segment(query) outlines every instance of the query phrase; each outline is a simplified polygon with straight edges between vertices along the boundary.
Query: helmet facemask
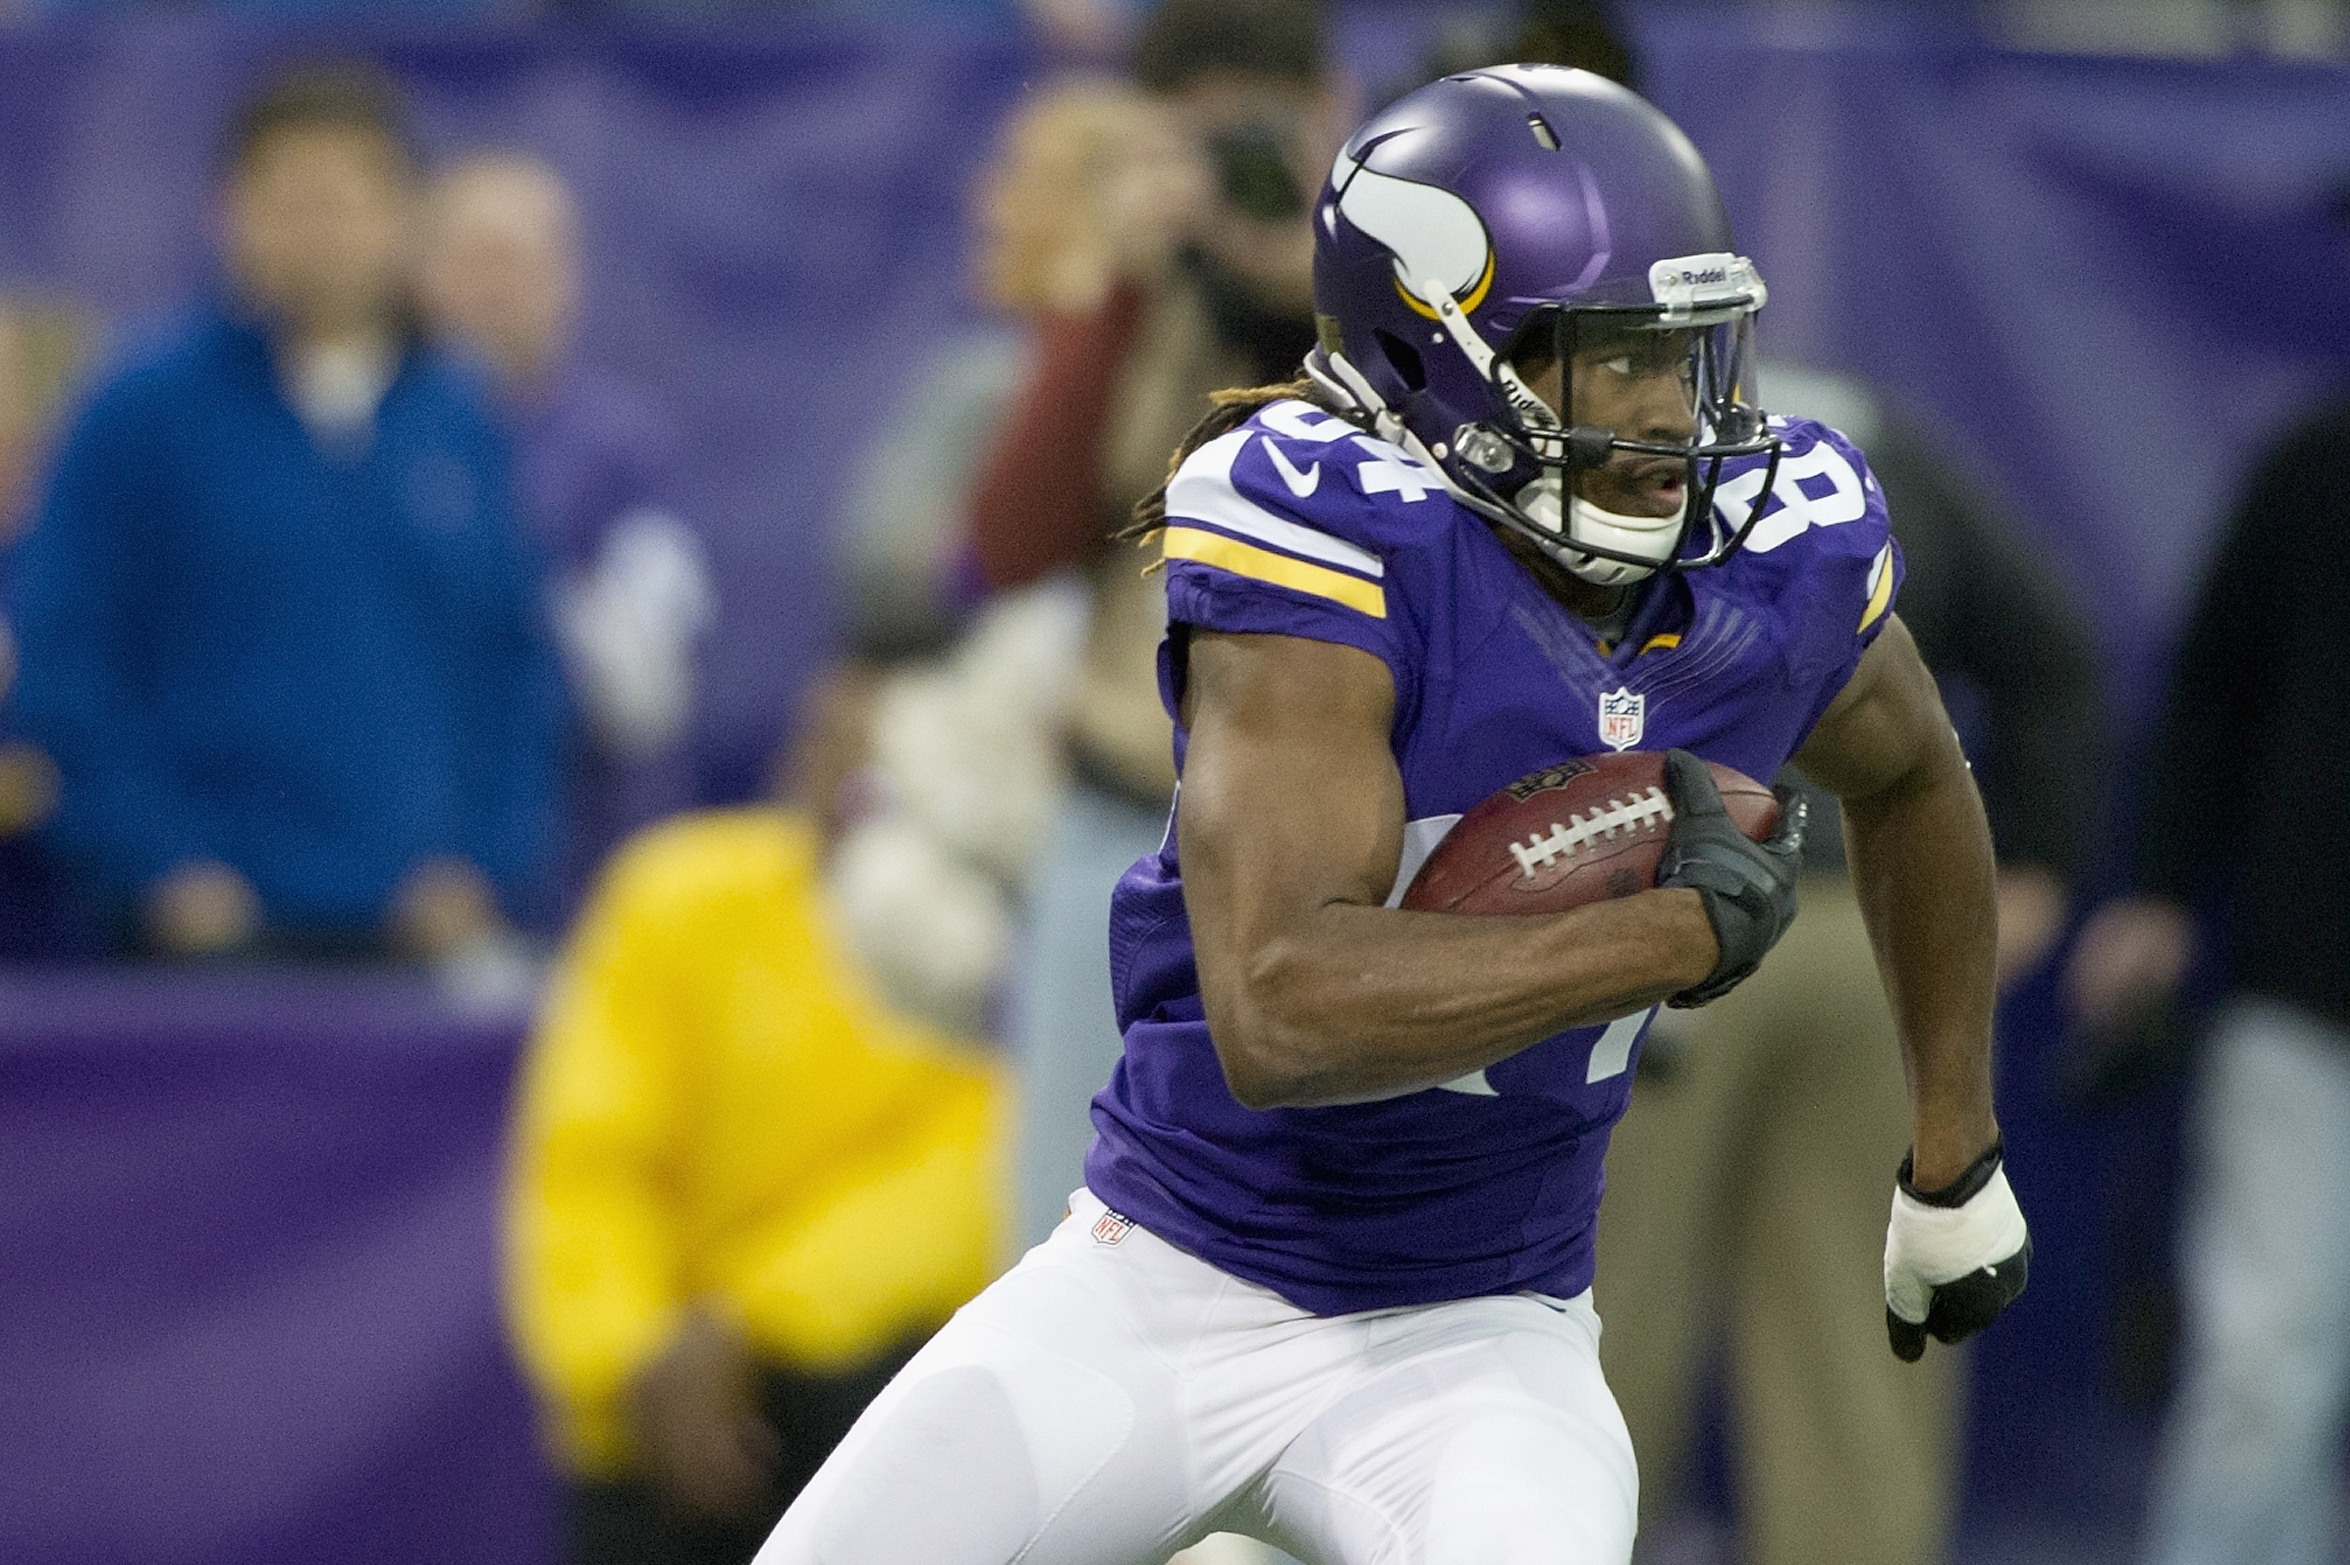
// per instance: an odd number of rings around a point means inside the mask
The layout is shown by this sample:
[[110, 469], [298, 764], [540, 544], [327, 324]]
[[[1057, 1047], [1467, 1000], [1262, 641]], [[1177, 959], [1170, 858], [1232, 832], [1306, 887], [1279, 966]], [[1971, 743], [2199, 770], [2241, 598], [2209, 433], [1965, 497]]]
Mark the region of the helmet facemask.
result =
[[[1458, 427], [1435, 455], [1478, 509], [1527, 536], [1573, 574], [1600, 585], [1619, 585], [1658, 573], [1716, 566], [1734, 554], [1764, 507], [1759, 500], [1736, 533], [1726, 536], [1711, 521], [1722, 465], [1734, 459], [1767, 454], [1774, 477], [1778, 448], [1756, 403], [1752, 323], [1765, 291], [1742, 258], [1710, 256], [1657, 264], [1652, 279], [1658, 303], [1538, 305], [1514, 330], [1499, 353], [1492, 352], [1448, 297], [1436, 305], [1447, 334], [1485, 375], [1489, 416]], [[1677, 292], [1669, 285], [1683, 271], [1712, 285]], [[1690, 550], [1692, 530], [1703, 524], [1704, 544]]]

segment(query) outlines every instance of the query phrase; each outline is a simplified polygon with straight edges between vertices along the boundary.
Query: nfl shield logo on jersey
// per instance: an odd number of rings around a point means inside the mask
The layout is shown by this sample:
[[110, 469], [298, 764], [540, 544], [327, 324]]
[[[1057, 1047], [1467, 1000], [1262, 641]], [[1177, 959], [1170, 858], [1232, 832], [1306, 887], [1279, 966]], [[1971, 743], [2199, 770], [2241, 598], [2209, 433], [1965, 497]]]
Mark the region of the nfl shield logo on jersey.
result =
[[1620, 686], [1615, 692], [1601, 694], [1598, 699], [1598, 729], [1600, 740], [1618, 752], [1640, 744], [1644, 734], [1645, 718], [1645, 694], [1632, 692]]
[[1091, 1234], [1097, 1245], [1114, 1246], [1123, 1240], [1133, 1227], [1131, 1220], [1114, 1211], [1105, 1211], [1092, 1226]]

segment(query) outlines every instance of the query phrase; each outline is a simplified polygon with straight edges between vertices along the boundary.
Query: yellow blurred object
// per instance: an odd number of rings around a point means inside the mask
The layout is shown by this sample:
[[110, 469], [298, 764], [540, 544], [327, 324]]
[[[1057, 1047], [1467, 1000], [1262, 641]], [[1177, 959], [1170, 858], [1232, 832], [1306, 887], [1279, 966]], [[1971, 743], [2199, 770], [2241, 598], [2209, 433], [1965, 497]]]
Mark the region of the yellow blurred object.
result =
[[816, 1373], [850, 1370], [942, 1320], [988, 1281], [999, 1244], [1008, 1095], [1004, 1073], [986, 1051], [893, 1016], [872, 996], [828, 926], [813, 829], [804, 817], [776, 808], [681, 817], [641, 835], [609, 868], [555, 976], [521, 1082], [508, 1225], [509, 1308], [522, 1361], [551, 1411], [557, 1453], [582, 1474], [611, 1475], [630, 1457], [622, 1404], [635, 1377], [664, 1347], [689, 1302], [734, 1320], [760, 1352], [778, 1364]]
[[20, 741], [0, 743], [0, 838], [20, 834], [41, 825], [55, 809], [59, 791], [58, 768], [45, 752]]
[[12, 536], [26, 519], [31, 481], [43, 435], [60, 413], [93, 336], [86, 312], [70, 301], [10, 293], [0, 296], [0, 542]]

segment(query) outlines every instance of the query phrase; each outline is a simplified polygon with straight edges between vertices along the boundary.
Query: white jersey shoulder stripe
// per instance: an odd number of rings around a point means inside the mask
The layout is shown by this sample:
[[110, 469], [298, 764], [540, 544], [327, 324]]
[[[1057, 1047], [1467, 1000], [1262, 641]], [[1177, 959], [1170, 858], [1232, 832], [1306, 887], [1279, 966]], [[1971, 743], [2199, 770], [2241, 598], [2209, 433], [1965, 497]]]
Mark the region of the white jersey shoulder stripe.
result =
[[1385, 577], [1384, 564], [1376, 553], [1276, 514], [1239, 493], [1232, 483], [1231, 468], [1243, 449], [1260, 435], [1244, 429], [1229, 433], [1201, 447], [1182, 466], [1168, 487], [1166, 512], [1170, 520], [1196, 521], [1304, 557], [1337, 565], [1376, 579]]
[[1258, 423], [1288, 438], [1316, 443], [1330, 443], [1361, 432], [1355, 424], [1299, 400], [1283, 400], [1268, 405], [1255, 416]]

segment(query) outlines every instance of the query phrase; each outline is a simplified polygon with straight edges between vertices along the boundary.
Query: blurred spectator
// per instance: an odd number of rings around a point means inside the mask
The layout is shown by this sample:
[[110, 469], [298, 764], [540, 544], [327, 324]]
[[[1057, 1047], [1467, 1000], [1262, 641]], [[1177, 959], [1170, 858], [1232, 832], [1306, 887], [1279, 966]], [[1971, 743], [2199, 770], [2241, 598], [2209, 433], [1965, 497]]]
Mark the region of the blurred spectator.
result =
[[[1701, 1376], [1718, 1361], [1727, 1379], [1741, 1557], [1755, 1565], [1934, 1565], [1948, 1554], [1959, 1478], [1964, 1355], [1943, 1351], [1905, 1365], [1887, 1347], [1881, 1301], [1885, 1181], [1906, 1152], [1911, 1122], [1897, 1033], [1845, 863], [1835, 801], [1791, 771], [1785, 778], [1811, 794], [1801, 916], [1755, 978], [1701, 1011], [1660, 1011], [1650, 1029], [1630, 1107], [1611, 1138], [1598, 1256], [1601, 1293], [1644, 1303], [1608, 1317], [1601, 1358], [1639, 1460], [1641, 1531], [1652, 1541], [1686, 1494]], [[2057, 578], [1976, 488], [1858, 382], [1769, 364], [1758, 375], [1763, 406], [1828, 422], [1861, 446], [1883, 491], [1909, 571], [1899, 609], [1975, 757], [2000, 851], [2000, 966], [2003, 985], [2040, 965], [2061, 928], [2067, 893], [2081, 866], [2099, 727], [2095, 674], [2078, 614]], [[1590, 0], [1527, 0], [1509, 55], [1581, 67], [1635, 86], [1636, 62], [1605, 7]]]
[[847, 652], [862, 660], [884, 662], [941, 652], [956, 639], [981, 593], [968, 555], [965, 506], [975, 465], [984, 454], [1023, 372], [1024, 342], [1010, 326], [990, 325], [953, 335], [923, 359], [851, 478], [843, 507], [835, 573]]
[[[19, 735], [6, 701], [16, 673], [16, 642], [5, 618], [0, 618], [0, 958], [52, 957], [80, 953], [88, 938], [34, 833], [54, 813], [59, 789], [55, 764], [44, 751]], [[9, 542], [27, 521], [46, 433], [81, 354], [82, 327], [70, 311], [32, 301], [0, 298], [0, 546]]]
[[1020, 9], [1031, 29], [1048, 49], [1071, 58], [1109, 58], [1130, 38], [1139, 5], [1136, 0], [1020, 0]]
[[874, 685], [873, 762], [854, 791], [859, 803], [826, 877], [849, 942], [892, 1003], [954, 1031], [994, 1030], [1019, 888], [1025, 881], [1062, 786], [1060, 744], [1085, 612], [1084, 587], [1068, 572], [995, 596], [980, 607], [966, 522], [973, 479], [1025, 374], [1025, 324], [1072, 304], [1097, 305], [1110, 282], [1101, 256], [1072, 238], [1104, 232], [1103, 193], [1130, 144], [1141, 95], [1123, 84], [1078, 77], [1030, 95], [1011, 118], [975, 190], [977, 292], [998, 319], [945, 340], [910, 376], [908, 391], [865, 454], [845, 514], [839, 568], [850, 653]]
[[871, 719], [872, 682], [856, 676], [824, 686], [803, 733], [792, 808], [752, 808], [682, 817], [642, 835], [615, 858], [569, 944], [523, 1073], [510, 1215], [510, 1307], [521, 1356], [546, 1405], [552, 1444], [570, 1476], [570, 1556], [581, 1565], [744, 1561], [886, 1378], [991, 1273], [999, 1241], [1003, 1083], [986, 1055], [887, 1009], [850, 953], [822, 884], [844, 775], [859, 761]]
[[606, 853], [634, 830], [694, 802], [697, 792], [688, 744], [698, 691], [697, 645], [715, 621], [716, 601], [703, 545], [677, 516], [671, 496], [673, 440], [667, 422], [634, 390], [578, 362], [573, 350], [582, 289], [579, 220], [572, 196], [554, 170], [533, 156], [511, 153], [469, 156], [442, 172], [432, 192], [420, 294], [434, 331], [481, 353], [496, 375], [514, 432], [517, 487], [525, 512], [556, 572], [556, 622], [567, 671], [580, 707], [572, 834], [562, 878], [568, 905]]
[[845, 935], [882, 992], [898, 1007], [956, 1032], [993, 1032], [1014, 928], [1013, 894], [1031, 865], [1060, 796], [1059, 718], [1064, 714], [1082, 628], [1083, 600], [1068, 584], [1057, 582], [997, 597], [948, 655], [905, 663], [876, 677], [869, 767], [858, 777], [856, 813], [826, 876]]
[[1132, 551], [1105, 542], [1164, 476], [1168, 457], [1217, 389], [1289, 378], [1313, 342], [1307, 194], [1317, 187], [1346, 125], [1349, 109], [1324, 73], [1319, 8], [1312, 0], [1164, 0], [1147, 19], [1134, 53], [1139, 95], [1109, 98], [1036, 131], [1070, 142], [1060, 155], [1081, 177], [1071, 180], [1061, 232], [1039, 222], [1037, 254], [1003, 259], [1046, 303], [1030, 378], [984, 469], [970, 512], [974, 557], [987, 584], [1004, 589], [1077, 567], [1089, 582], [1090, 626], [1080, 665], [1068, 757], [1072, 783], [1029, 886], [1029, 954], [1016, 985], [1014, 1031], [1023, 1075], [1018, 1229], [1025, 1243], [1040, 1240], [1060, 1217], [1091, 1137], [1089, 1103], [1120, 1055], [1102, 933], [1113, 883], [1162, 836], [1174, 781], [1169, 724], [1157, 697], [1156, 651], [1164, 630], [1164, 596]]
[[2117, 1051], [2123, 1038], [2151, 1041], [2200, 944], [2227, 993], [2203, 1044], [2178, 1255], [2183, 1354], [2156, 1476], [2143, 1558], [2151, 1565], [2309, 1565], [2339, 1557], [2341, 1432], [2350, 1391], [2350, 902], [2338, 868], [2350, 859], [2350, 711], [2341, 694], [2350, 653], [2350, 400], [2324, 408], [2266, 454], [2224, 533], [2178, 644], [2158, 727], [2148, 747], [2133, 894], [2101, 906], [2082, 929], [2067, 987], [2079, 1022]]
[[555, 826], [561, 692], [542, 623], [535, 558], [511, 519], [506, 452], [470, 379], [414, 341], [402, 307], [412, 247], [416, 173], [399, 103], [387, 81], [360, 69], [286, 78], [240, 109], [227, 136], [219, 201], [230, 288], [214, 307], [107, 378], [71, 430], [15, 574], [22, 724], [57, 760], [63, 786], [52, 838], [154, 951], [449, 955], [495, 943], [541, 882]]
[[[1812, 794], [1801, 916], [1755, 978], [1703, 1010], [1658, 1013], [1629, 1110], [1612, 1137], [1598, 1251], [1602, 1292], [1642, 1307], [1608, 1315], [1601, 1356], [1640, 1460], [1642, 1527], [1651, 1536], [1684, 1494], [1699, 1380], [1717, 1343], [1724, 1348], [1743, 1558], [1755, 1565], [1938, 1565], [1950, 1548], [1960, 1469], [1964, 1355], [1941, 1350], [1906, 1365], [1887, 1349], [1880, 1282], [1886, 1181], [1909, 1145], [1910, 1112], [1896, 1030], [1846, 868], [1833, 798], [1788, 775]], [[1898, 609], [1937, 678], [1981, 783], [1999, 852], [1999, 962], [2003, 987], [2046, 960], [2082, 866], [2100, 730], [2095, 672], [2078, 609], [2032, 544], [1997, 516], [1980, 491], [1862, 385], [1810, 371], [1766, 364], [1758, 377], [1764, 407], [1833, 424], [1866, 452], [1909, 568]]]
[[[1835, 801], [1790, 770], [1812, 803], [1800, 918], [1755, 978], [1701, 1011], [1660, 1011], [1648, 1035], [1630, 1108], [1611, 1138], [1598, 1256], [1603, 1294], [1643, 1300], [1641, 1309], [1609, 1314], [1601, 1358], [1639, 1459], [1642, 1534], [1653, 1540], [1686, 1494], [1700, 1379], [1718, 1361], [1727, 1379], [1741, 1557], [1755, 1565], [1937, 1565], [1950, 1548], [1960, 1471], [1964, 1354], [1942, 1351], [1905, 1365], [1888, 1350], [1880, 1299], [1886, 1178], [1906, 1152], [1911, 1122], [1898, 1036], [1846, 867]], [[1836, 426], [1866, 453], [1909, 568], [1899, 608], [1974, 759], [1998, 846], [2001, 982], [2008, 985], [2045, 961], [2081, 867], [2100, 728], [2095, 673], [2079, 615], [2058, 578], [1973, 484], [1861, 383], [1790, 366], [1765, 364], [1758, 378], [1763, 406]], [[1527, 0], [1511, 55], [1575, 65], [1633, 86], [1637, 62], [1596, 0]]]
[[870, 666], [896, 665], [878, 680], [875, 756], [859, 817], [829, 876], [851, 942], [885, 991], [897, 1004], [954, 1028], [992, 1028], [1011, 941], [1014, 896], [1029, 876], [1062, 787], [1062, 744], [1087, 609], [1084, 584], [1067, 571], [995, 595], [981, 610], [967, 521], [976, 468], [988, 455], [1026, 371], [1026, 324], [1099, 305], [1115, 279], [1102, 240], [1117, 224], [1105, 205], [1153, 112], [1139, 91], [1123, 83], [1078, 77], [1029, 96], [1013, 116], [975, 190], [978, 292], [1001, 320], [945, 342], [923, 365], [868, 456], [845, 516], [841, 569], [852, 653]]
[[[981, 463], [995, 459], [999, 434], [1027, 377], [1031, 328], [1099, 310], [1117, 280], [1113, 240], [1128, 219], [1120, 204], [1149, 194], [1148, 171], [1164, 163], [1165, 145], [1148, 99], [1128, 83], [1077, 75], [1026, 97], [1009, 121], [974, 193], [976, 291], [998, 321], [948, 340], [925, 361], [868, 453], [845, 510], [840, 567], [852, 652], [880, 661], [941, 651], [964, 630], [974, 601], [986, 591], [969, 535], [972, 497]], [[1049, 564], [1023, 575], [1048, 576]]]
[[[1599, 1353], [1640, 1462], [1640, 1525], [1651, 1538], [1685, 1496], [1699, 1379], [1716, 1362], [1727, 1376], [1742, 1557], [1756, 1565], [1934, 1565], [1947, 1556], [1958, 1502], [1965, 1356], [1944, 1351], [1904, 1364], [1886, 1348], [1881, 1279], [1886, 1177], [1900, 1164], [1912, 1128], [1898, 1036], [1847, 869], [1834, 799], [1788, 773], [1813, 798], [1800, 917], [1753, 980], [1704, 1010], [1660, 1010], [1640, 1059], [1640, 1080], [1607, 1151], [1607, 1204], [1600, 1215], [1600, 1277], [1611, 1296], [1643, 1298], [1643, 1309], [1610, 1315]], [[2096, 670], [2067, 588], [1971, 483], [1863, 384], [1768, 363], [1758, 378], [1766, 409], [1824, 420], [1866, 451], [1909, 569], [1899, 608], [1974, 760], [2000, 856], [2000, 983], [2007, 985], [2048, 959], [2087, 838], [2087, 789], [2100, 750]], [[1529, 0], [1513, 55], [1579, 66], [1632, 86], [1638, 63], [1594, 0]]]

